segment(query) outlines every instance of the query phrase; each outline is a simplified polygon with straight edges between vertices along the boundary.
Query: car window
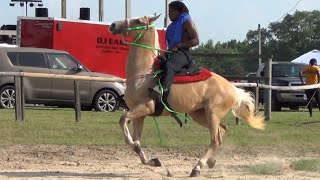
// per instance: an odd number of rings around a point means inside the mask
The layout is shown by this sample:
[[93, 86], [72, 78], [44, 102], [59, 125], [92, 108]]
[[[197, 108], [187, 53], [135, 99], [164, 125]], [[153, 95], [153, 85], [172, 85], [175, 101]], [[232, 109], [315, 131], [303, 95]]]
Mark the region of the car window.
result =
[[19, 55], [19, 65], [21, 66], [38, 67], [45, 67], [45, 63], [44, 58], [42, 53], [25, 52], [20, 52]]
[[50, 68], [57, 69], [69, 70], [76, 69], [78, 67], [78, 63], [76, 62], [72, 59], [66, 54], [48, 54], [48, 59], [50, 64]]
[[272, 67], [272, 72], [274, 77], [298, 77], [299, 72], [303, 69], [304, 65], [298, 64], [274, 64]]
[[18, 57], [17, 59], [18, 53], [16, 52], [8, 52], [7, 55], [13, 66], [14, 65], [18, 65]]

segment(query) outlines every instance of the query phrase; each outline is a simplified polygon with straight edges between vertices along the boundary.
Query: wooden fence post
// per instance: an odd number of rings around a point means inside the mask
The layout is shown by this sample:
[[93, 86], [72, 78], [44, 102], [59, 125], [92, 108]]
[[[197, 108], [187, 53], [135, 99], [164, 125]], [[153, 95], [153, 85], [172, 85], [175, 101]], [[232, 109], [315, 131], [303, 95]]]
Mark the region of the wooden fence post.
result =
[[23, 121], [22, 112], [21, 103], [22, 101], [21, 96], [22, 98], [21, 93], [21, 77], [19, 76], [14, 76], [15, 92], [15, 115], [16, 121]]
[[240, 125], [241, 123], [240, 124], [240, 120], [237, 116], [236, 119], [236, 125]]
[[24, 84], [24, 78], [25, 77], [21, 76], [21, 83], [20, 81], [21, 87], [21, 109], [22, 121], [25, 121], [25, 99]]
[[[271, 106], [272, 90], [268, 88], [264, 90], [264, 114], [266, 118], [266, 120], [270, 120], [271, 118]], [[266, 61], [265, 68], [265, 83], [266, 85], [271, 86], [272, 78], [272, 59], [270, 58]]]
[[259, 88], [257, 84], [257, 88], [256, 86], [254, 92], [255, 90], [255, 109], [257, 113], [259, 110]]
[[80, 99], [79, 86], [79, 82], [78, 80], [74, 80], [74, 93], [75, 105], [74, 103], [75, 107], [74, 106], [75, 110], [75, 116], [76, 122], [79, 122], [81, 119], [81, 112]]

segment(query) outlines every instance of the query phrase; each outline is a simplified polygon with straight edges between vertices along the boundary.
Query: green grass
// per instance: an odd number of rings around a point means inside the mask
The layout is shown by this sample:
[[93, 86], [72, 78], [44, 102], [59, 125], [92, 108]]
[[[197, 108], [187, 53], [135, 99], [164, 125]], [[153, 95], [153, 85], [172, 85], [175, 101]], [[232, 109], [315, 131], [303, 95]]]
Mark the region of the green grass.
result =
[[303, 159], [296, 161], [291, 164], [291, 166], [294, 170], [307, 171], [316, 172], [320, 172], [320, 160], [312, 159]]
[[[0, 110], [0, 145], [25, 144], [53, 144], [76, 145], [104, 145], [109, 146], [120, 145], [124, 145], [123, 136], [118, 123], [120, 117], [123, 112], [106, 113], [92, 112], [81, 112], [81, 121], [76, 123], [73, 109], [37, 108], [26, 108], [25, 122], [15, 122], [14, 110]], [[268, 147], [285, 148], [301, 152], [319, 152], [320, 142], [320, 112], [314, 112], [314, 118], [309, 118], [307, 112], [278, 112], [272, 114], [272, 120], [267, 122], [267, 126], [265, 131], [259, 131], [250, 127], [245, 123], [241, 121], [241, 125], [236, 125], [235, 118], [229, 113], [222, 121], [230, 127], [224, 138], [224, 144], [247, 148], [256, 147]], [[160, 145], [155, 124], [152, 117], [148, 117], [145, 121], [141, 142], [144, 147], [156, 147], [161, 146], [166, 147], [177, 147], [182, 148], [200, 145], [205, 148], [210, 142], [208, 130], [200, 126], [194, 122], [186, 124], [180, 128], [173, 118], [165, 117], [157, 118], [163, 143], [164, 144]]]
[[273, 162], [267, 162], [269, 163], [254, 165], [249, 167], [249, 171], [254, 174], [263, 175], [277, 175], [281, 174], [282, 170], [281, 164], [280, 164]]

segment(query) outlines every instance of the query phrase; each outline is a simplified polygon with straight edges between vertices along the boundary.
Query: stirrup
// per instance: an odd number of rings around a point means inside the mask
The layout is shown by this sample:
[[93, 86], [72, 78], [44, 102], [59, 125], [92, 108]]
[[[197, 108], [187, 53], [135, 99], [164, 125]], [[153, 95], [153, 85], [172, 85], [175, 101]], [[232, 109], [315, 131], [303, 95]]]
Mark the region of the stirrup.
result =
[[162, 95], [162, 93], [160, 89], [159, 85], [157, 85], [152, 89], [155, 91], [161, 95]]

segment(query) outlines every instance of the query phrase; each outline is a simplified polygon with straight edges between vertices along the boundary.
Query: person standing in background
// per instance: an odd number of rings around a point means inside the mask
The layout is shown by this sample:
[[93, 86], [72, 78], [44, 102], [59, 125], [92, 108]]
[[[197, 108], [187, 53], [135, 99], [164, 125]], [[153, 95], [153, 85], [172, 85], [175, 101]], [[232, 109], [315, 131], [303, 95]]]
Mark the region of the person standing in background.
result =
[[[317, 60], [313, 58], [309, 61], [309, 65], [303, 68], [303, 70], [299, 72], [299, 76], [302, 83], [303, 84], [308, 85], [319, 84], [320, 82], [320, 69], [317, 65]], [[315, 88], [313, 89], [309, 89], [305, 90], [306, 96], [307, 96], [309, 115], [310, 113], [310, 117], [312, 117], [312, 101], [313, 97], [314, 97], [317, 103], [319, 109], [320, 111], [320, 101], [319, 88]], [[305, 74], [306, 78], [304, 79], [306, 79], [304, 84], [302, 77], [303, 74]]]

